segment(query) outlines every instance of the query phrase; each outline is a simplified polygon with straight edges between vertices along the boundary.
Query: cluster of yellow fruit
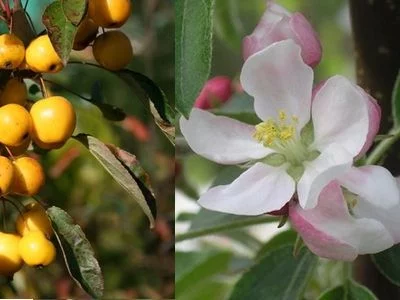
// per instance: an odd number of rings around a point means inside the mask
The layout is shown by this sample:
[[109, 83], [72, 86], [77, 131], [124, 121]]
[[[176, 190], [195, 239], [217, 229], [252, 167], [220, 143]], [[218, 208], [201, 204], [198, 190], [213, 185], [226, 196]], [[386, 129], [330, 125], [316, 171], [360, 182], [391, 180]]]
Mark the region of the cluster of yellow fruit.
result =
[[41, 267], [49, 265], [56, 258], [56, 249], [52, 242], [49, 240], [53, 234], [51, 223], [42, 206], [37, 203], [30, 203], [25, 208], [26, 211], [18, 217], [16, 224], [18, 234], [4, 233], [0, 231], [0, 275], [8, 277], [12, 277], [15, 273], [21, 269], [24, 263], [32, 267]]
[[[41, 165], [34, 159], [24, 155], [32, 141], [40, 148], [49, 150], [59, 148], [71, 137], [76, 125], [76, 115], [73, 106], [67, 99], [58, 96], [45, 98], [37, 101], [32, 105], [27, 101], [27, 88], [22, 78], [11, 77], [0, 92], [0, 152], [0, 196], [10, 193], [32, 196], [36, 194], [44, 183], [44, 175]], [[25, 51], [22, 41], [13, 34], [2, 34], [0, 38], [0, 68], [15, 71], [28, 68], [32, 71], [40, 73], [49, 72], [55, 72], [62, 69], [63, 65], [52, 45], [48, 36], [42, 36], [32, 41]]]
[[75, 50], [83, 50], [93, 42], [93, 54], [96, 60], [100, 65], [109, 70], [114, 71], [120, 70], [127, 66], [133, 57], [133, 51], [131, 43], [128, 37], [122, 32], [114, 30], [104, 32], [97, 36], [100, 27], [105, 28], [119, 28], [126, 22], [131, 14], [131, 0], [115, 0], [111, 1], [105, 0], [89, 0], [88, 14], [79, 26], [75, 38], [73, 48]]

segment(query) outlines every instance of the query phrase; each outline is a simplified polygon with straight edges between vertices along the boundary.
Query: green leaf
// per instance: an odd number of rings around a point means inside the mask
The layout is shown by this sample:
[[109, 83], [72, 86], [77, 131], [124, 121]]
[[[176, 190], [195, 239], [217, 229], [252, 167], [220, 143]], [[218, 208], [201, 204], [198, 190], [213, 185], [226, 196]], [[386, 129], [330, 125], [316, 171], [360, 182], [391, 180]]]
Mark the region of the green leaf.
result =
[[394, 127], [396, 127], [400, 126], [400, 72], [399, 72], [396, 79], [392, 94], [392, 112], [394, 124]]
[[101, 164], [105, 169], [129, 194], [139, 205], [147, 216], [150, 222], [150, 227], [154, 227], [154, 222], [156, 215], [156, 206], [155, 199], [150, 190], [148, 190], [144, 183], [140, 181], [130, 169], [122, 161], [118, 159], [108, 146], [92, 136], [83, 134], [80, 134], [74, 137], [74, 138], [83, 144]]
[[389, 281], [398, 286], [400, 286], [400, 245], [396, 245], [386, 250], [371, 256], [373, 261], [378, 269]]
[[163, 91], [148, 77], [140, 73], [125, 69], [117, 72], [118, 75], [131, 87], [142, 102], [144, 106], [148, 108], [153, 116], [157, 125], [172, 143], [175, 144], [175, 128], [172, 124], [174, 123], [175, 113], [171, 107]]
[[345, 288], [342, 286], [337, 286], [339, 287], [335, 287], [329, 290], [324, 292], [318, 299], [319, 300], [344, 300], [346, 299], [345, 294]]
[[175, 3], [175, 11], [177, 12], [175, 32], [176, 74], [176, 109], [180, 112], [187, 118], [200, 91], [209, 76], [211, 66], [212, 48], [212, 28], [213, 0], [177, 0]]
[[233, 253], [227, 252], [206, 252], [176, 252], [176, 271], [175, 275], [176, 289], [176, 298], [181, 299], [182, 294], [187, 293], [188, 290], [193, 290], [198, 283], [216, 274], [222, 273], [228, 269], [229, 263]]
[[166, 97], [163, 91], [159, 88], [157, 84], [153, 82], [150, 78], [140, 73], [125, 69], [117, 72], [123, 79], [129, 78], [134, 80], [147, 95], [148, 99], [153, 104], [159, 115], [164, 121], [170, 123], [170, 124], [174, 123], [175, 116], [175, 112], [170, 106]]
[[67, 18], [64, 13], [63, 6], [60, 1], [56, 1], [51, 4], [46, 8], [42, 17], [42, 21], [47, 30], [51, 41], [55, 50], [65, 65], [67, 62], [71, 51], [73, 46], [74, 39], [77, 29]]
[[34, 31], [24, 10], [23, 9], [19, 9], [13, 13], [12, 31], [15, 35], [19, 37], [26, 47], [30, 44], [30, 43], [36, 36]]
[[231, 47], [235, 50], [241, 48], [242, 37], [243, 33], [243, 29], [239, 14], [239, 6], [237, 0], [216, 0], [215, 7], [215, 18], [214, 18], [216, 34], [223, 42]]
[[255, 265], [239, 279], [229, 299], [231, 300], [242, 299], [253, 299], [274, 300], [278, 299], [285, 300], [300, 299], [308, 281], [317, 262], [317, 257], [303, 247], [298, 256], [292, 257], [293, 246], [284, 246], [275, 249], [268, 253]]
[[138, 160], [136, 156], [114, 145], [110, 144], [106, 144], [106, 145], [119, 161], [132, 172], [133, 172], [134, 176], [138, 178], [151, 190], [150, 176], [148, 174], [143, 168]]
[[69, 21], [76, 26], [80, 24], [80, 23], [83, 19], [87, 11], [88, 5], [88, 0], [61, 0], [63, 10], [64, 14]]
[[57, 238], [60, 244], [66, 264], [66, 265], [71, 276], [91, 297], [98, 298], [102, 298], [104, 286], [101, 270], [92, 248], [80, 226], [75, 224], [72, 218], [66, 212], [55, 206], [48, 208], [47, 213], [50, 219]]
[[259, 249], [258, 253], [256, 254], [256, 258], [259, 259], [263, 257], [266, 254], [273, 250], [282, 246], [283, 245], [287, 245], [289, 244], [293, 246], [296, 242], [297, 234], [295, 231], [291, 230], [287, 230], [278, 234], [273, 237]]
[[339, 286], [329, 290], [323, 293], [317, 300], [378, 300], [378, 298], [369, 290], [365, 287], [352, 280], [348, 280], [343, 286]]

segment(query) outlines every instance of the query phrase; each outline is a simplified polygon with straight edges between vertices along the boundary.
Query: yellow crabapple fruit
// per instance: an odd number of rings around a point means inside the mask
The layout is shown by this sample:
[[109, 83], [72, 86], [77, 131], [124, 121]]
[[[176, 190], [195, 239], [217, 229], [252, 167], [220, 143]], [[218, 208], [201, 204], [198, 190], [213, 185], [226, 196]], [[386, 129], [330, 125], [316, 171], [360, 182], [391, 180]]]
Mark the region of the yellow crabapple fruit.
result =
[[119, 31], [109, 31], [102, 34], [96, 38], [93, 47], [93, 54], [96, 60], [100, 65], [109, 70], [113, 71], [117, 71], [124, 68], [129, 64], [133, 57], [133, 51], [131, 43], [128, 37], [123, 33]]
[[64, 66], [62, 61], [55, 50], [52, 44], [48, 35], [42, 35], [33, 40], [29, 45], [26, 50], [26, 55], [25, 57], [26, 63], [32, 71], [39, 73], [56, 73], [62, 70]]
[[54, 96], [37, 101], [31, 108], [30, 112], [32, 120], [32, 125], [31, 136], [33, 140], [40, 148], [47, 149], [53, 149], [60, 148], [71, 136], [75, 130], [76, 122], [76, 117], [75, 110], [71, 103], [65, 98], [58, 96]]
[[42, 167], [40, 163], [36, 160], [30, 157], [25, 156], [17, 158], [13, 161], [14, 167], [14, 178], [13, 185], [11, 190], [13, 193], [28, 196], [32, 196], [37, 194], [45, 182], [45, 175]]
[[0, 69], [15, 69], [23, 62], [25, 55], [25, 48], [23, 43], [16, 35], [12, 34], [2, 34], [0, 37]]
[[119, 28], [127, 21], [131, 14], [131, 0], [90, 0], [88, 12], [89, 16], [98, 26], [106, 28]]
[[26, 103], [28, 95], [27, 88], [23, 80], [18, 78], [11, 78], [6, 84], [0, 95], [0, 106], [3, 106], [9, 104], [18, 104], [22, 106], [24, 106]]
[[21, 237], [15, 234], [11, 234], [0, 232], [0, 275], [11, 277], [15, 273], [21, 269], [23, 262], [19, 252], [19, 245]]
[[29, 137], [29, 133], [31, 130], [32, 123], [31, 116], [27, 110], [23, 106], [16, 104], [8, 104], [0, 107], [0, 143], [5, 145], [14, 147], [23, 144]]
[[25, 206], [25, 212], [21, 215], [18, 216], [16, 223], [16, 227], [19, 234], [23, 236], [30, 232], [35, 231], [39, 231], [45, 234], [49, 239], [53, 235], [53, 231], [50, 219], [47, 215], [45, 209], [39, 204], [35, 202], [32, 202]]
[[55, 259], [56, 255], [56, 251], [55, 247], [52, 242], [48, 240], [42, 232], [38, 231], [34, 231], [28, 233], [22, 237], [19, 243], [19, 253], [23, 260], [28, 266], [35, 267], [40, 267], [49, 265]]

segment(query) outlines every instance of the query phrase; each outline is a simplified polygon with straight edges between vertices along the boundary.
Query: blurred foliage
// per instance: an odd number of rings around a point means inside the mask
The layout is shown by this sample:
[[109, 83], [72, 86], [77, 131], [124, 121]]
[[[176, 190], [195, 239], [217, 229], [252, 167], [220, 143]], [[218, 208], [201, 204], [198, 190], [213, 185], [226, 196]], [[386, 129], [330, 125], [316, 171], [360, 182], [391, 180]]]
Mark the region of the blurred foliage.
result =
[[[293, 245], [296, 235], [287, 229], [278, 229], [272, 239], [253, 234], [249, 227], [228, 231], [224, 231], [212, 236], [177, 243], [176, 267], [177, 291], [181, 299], [201, 299], [214, 300], [227, 299], [232, 292], [233, 287], [245, 270], [249, 270], [253, 265], [255, 260], [261, 259], [265, 253], [283, 245]], [[228, 116], [252, 124], [258, 122], [252, 110], [252, 100], [240, 91], [238, 80], [243, 62], [241, 51], [241, 39], [246, 35], [251, 33], [265, 10], [266, 0], [215, 0], [214, 26], [215, 30], [211, 77], [225, 75], [232, 78], [237, 92], [224, 106], [213, 110], [214, 113]], [[343, 0], [275, 0], [291, 11], [301, 11], [313, 25], [319, 35], [323, 49], [323, 57], [321, 63], [315, 70], [315, 83], [324, 80], [337, 73], [354, 79], [354, 56], [347, 2]], [[176, 184], [178, 189], [185, 194], [188, 199], [195, 201], [200, 193], [206, 189], [216, 179], [220, 184], [231, 182], [233, 170], [229, 167], [221, 166], [198, 156], [189, 149], [182, 138], [177, 137], [177, 164], [178, 168]], [[314, 270], [305, 292], [304, 299], [317, 299], [322, 292], [344, 283], [343, 275], [344, 269], [343, 264], [318, 258], [318, 265]], [[182, 233], [200, 225], [208, 223], [213, 220], [228, 220], [227, 215], [216, 213], [207, 214], [203, 209], [198, 212], [180, 207], [181, 214], [177, 215], [178, 225], [186, 224]], [[184, 200], [177, 205], [186, 205]], [[207, 269], [209, 273], [204, 270], [205, 266], [211, 266]], [[269, 272], [266, 265], [264, 273]], [[278, 226], [278, 219], [274, 225]]]
[[[83, 146], [72, 140], [61, 149], [41, 156], [47, 177], [47, 183], [40, 195], [46, 203], [60, 207], [68, 211], [82, 228], [92, 244], [103, 271], [105, 282], [105, 299], [147, 298], [158, 299], [173, 298], [174, 292], [173, 209], [174, 205], [174, 148], [154, 123], [153, 119], [127, 85], [115, 75], [89, 66], [73, 64], [68, 66], [59, 74], [46, 76], [46, 80], [56, 82], [57, 86], [48, 83], [49, 93], [66, 96], [77, 108], [78, 122], [76, 133], [92, 134], [104, 142], [114, 144], [135, 155], [148, 174], [157, 200], [158, 216], [154, 230], [150, 230], [147, 218], [136, 204], [129, 200], [127, 194], [102, 168]], [[134, 0], [131, 19], [121, 29], [130, 37], [134, 47], [135, 57], [128, 69], [142, 73], [154, 80], [166, 94], [172, 105], [174, 97], [174, 9], [172, 1], [158, 0]], [[33, 297], [38, 298], [88, 298], [69, 278], [59, 250], [56, 263], [39, 271], [25, 267], [15, 275], [12, 285], [0, 282], [0, 297], [5, 298]], [[94, 84], [100, 85], [105, 102], [121, 108], [129, 115], [123, 122], [111, 122], [104, 119], [99, 109], [76, 95], [89, 98]], [[28, 1], [27, 9], [39, 34], [44, 29], [40, 19], [45, 7], [52, 0]], [[94, 63], [90, 46], [82, 52], [73, 52], [71, 61], [84, 61]], [[16, 215], [10, 207], [7, 230], [13, 231]], [[32, 100], [40, 98], [37, 87], [30, 88]]]

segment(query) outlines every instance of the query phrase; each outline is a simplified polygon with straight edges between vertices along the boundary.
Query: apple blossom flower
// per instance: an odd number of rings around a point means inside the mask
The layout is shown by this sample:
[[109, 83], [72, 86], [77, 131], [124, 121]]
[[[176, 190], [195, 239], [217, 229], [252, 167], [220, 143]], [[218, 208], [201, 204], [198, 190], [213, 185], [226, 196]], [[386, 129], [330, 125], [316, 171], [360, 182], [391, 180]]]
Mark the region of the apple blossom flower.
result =
[[268, 2], [267, 9], [252, 34], [244, 38], [242, 48], [243, 46], [243, 55], [245, 60], [250, 56], [275, 42], [281, 41], [287, 39], [291, 39], [301, 47], [301, 54], [305, 63], [313, 67], [317, 65], [321, 59], [322, 53], [321, 45], [316, 33], [313, 29], [311, 25], [301, 13], [297, 12], [292, 14], [279, 5], [273, 2]]
[[230, 78], [225, 76], [217, 76], [207, 81], [196, 100], [194, 106], [201, 109], [209, 109], [221, 103], [228, 101], [232, 95], [232, 83]]
[[281, 209], [292, 197], [296, 191], [300, 206], [305, 209], [316, 207], [319, 194], [328, 183], [350, 169], [354, 159], [372, 142], [380, 120], [380, 110], [374, 100], [357, 86], [342, 76], [334, 76], [323, 83], [312, 98], [313, 70], [302, 61], [301, 48], [290, 39], [275, 43], [251, 56], [244, 64], [241, 75], [241, 82], [244, 90], [254, 98], [254, 110], [262, 122], [257, 125], [249, 125], [227, 117], [214, 115], [209, 112], [194, 108], [188, 120], [182, 117], [180, 121], [181, 131], [193, 151], [206, 158], [221, 164], [245, 164], [249, 168], [230, 184], [213, 187], [200, 197], [199, 204], [208, 209], [240, 215], [257, 215]]
[[370, 254], [380, 252], [400, 242], [400, 211], [399, 194], [400, 180], [393, 178], [389, 171], [379, 166], [365, 166], [358, 168], [353, 168], [341, 178], [330, 183], [324, 188], [319, 197], [318, 205], [310, 210], [304, 210], [294, 200], [289, 203], [289, 218], [294, 229], [298, 232], [309, 249], [317, 255], [325, 258], [348, 261], [352, 261], [360, 254]]

